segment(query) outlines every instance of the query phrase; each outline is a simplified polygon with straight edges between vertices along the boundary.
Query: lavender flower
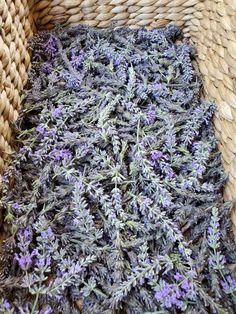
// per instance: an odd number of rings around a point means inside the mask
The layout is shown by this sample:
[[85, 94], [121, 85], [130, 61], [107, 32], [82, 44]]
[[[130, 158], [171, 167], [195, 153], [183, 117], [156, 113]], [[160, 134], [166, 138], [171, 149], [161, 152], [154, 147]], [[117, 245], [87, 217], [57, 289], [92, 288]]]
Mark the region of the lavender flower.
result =
[[192, 166], [194, 171], [199, 177], [202, 177], [202, 175], [206, 169], [206, 168], [205, 166], [200, 164], [196, 162], [194, 162]]
[[188, 280], [184, 280], [182, 284], [181, 283], [181, 288], [186, 291], [187, 291], [191, 288], [190, 287]]
[[62, 106], [59, 106], [59, 107], [55, 109], [52, 113], [52, 117], [55, 119], [58, 119], [60, 117], [62, 109]]
[[42, 72], [48, 75], [49, 74], [52, 72], [53, 66], [51, 63], [47, 62], [45, 62], [42, 67]]
[[121, 59], [123, 58], [119, 58], [118, 56], [118, 58], [114, 60], [114, 65], [117, 66], [121, 64], [123, 60]]
[[71, 152], [67, 149], [53, 149], [50, 154], [51, 158], [56, 161], [66, 160], [70, 158], [71, 158]]
[[16, 202], [12, 204], [12, 208], [15, 210], [18, 210], [20, 207], [20, 205]]
[[38, 125], [40, 126], [37, 126], [36, 130], [39, 134], [44, 135], [46, 130], [45, 127]]
[[157, 101], [159, 98], [160, 97], [165, 97], [167, 96], [169, 91], [167, 86], [166, 85], [161, 83], [156, 83], [158, 84], [154, 84], [152, 88], [153, 88], [152, 91], [153, 95]]
[[174, 274], [174, 279], [177, 281], [181, 281], [183, 278], [183, 276], [178, 272], [176, 272], [175, 276]]
[[28, 228], [21, 228], [23, 229], [19, 229], [17, 236], [18, 240], [23, 244], [30, 243], [32, 239], [32, 233], [30, 229]]
[[151, 157], [152, 161], [157, 161], [161, 159], [163, 157], [163, 153], [160, 151], [154, 151], [152, 152], [151, 153]]
[[5, 309], [6, 310], [10, 311], [11, 305], [10, 307], [10, 303], [6, 300], [5, 299], [3, 303], [2, 304], [2, 305]]
[[149, 110], [146, 115], [147, 117], [148, 124], [153, 124], [154, 123], [156, 118], [156, 114], [155, 110]]
[[65, 77], [66, 82], [66, 86], [69, 88], [78, 88], [80, 86], [81, 82], [81, 80], [79, 76], [77, 75], [72, 74], [74, 75], [69, 75]]
[[[16, 125], [16, 138], [17, 148], [12, 162], [5, 174], [6, 179], [2, 184], [1, 206], [3, 210], [7, 234], [1, 254], [1, 284], [2, 300], [0, 312], [17, 312], [46, 314], [53, 313], [58, 309], [62, 313], [103, 313], [121, 311], [129, 313], [149, 313], [158, 311], [176, 313], [231, 313], [236, 306], [234, 296], [236, 289], [235, 280], [229, 276], [228, 264], [234, 264], [236, 257], [235, 245], [228, 235], [230, 204], [222, 202], [221, 193], [225, 180], [213, 128], [212, 119], [214, 112], [213, 105], [200, 99], [200, 79], [192, 63], [193, 51], [182, 37], [180, 29], [174, 26], [151, 30], [114, 27], [100, 30], [81, 25], [74, 27], [40, 33], [32, 40], [32, 69], [29, 75], [30, 89], [26, 98], [25, 114]], [[210, 208], [213, 215], [209, 219]]]
[[51, 257], [38, 257], [35, 263], [35, 264], [38, 268], [42, 269], [46, 267], [46, 268], [51, 265]]
[[31, 254], [27, 255], [23, 255], [22, 253], [18, 254], [15, 254], [15, 260], [17, 260], [19, 265], [22, 270], [26, 271], [31, 267], [33, 262], [33, 258], [36, 254], [36, 253], [35, 249]]
[[168, 309], [172, 308], [176, 306], [179, 309], [184, 309], [185, 306], [183, 301], [180, 299], [182, 299], [182, 295], [180, 289], [177, 287], [176, 286], [165, 283], [164, 282], [162, 289], [157, 292], [156, 291], [155, 297], [158, 302], [160, 302], [163, 307]]
[[221, 281], [221, 285], [225, 292], [225, 293], [229, 294], [227, 293], [232, 293], [236, 291], [236, 280], [230, 275], [229, 275], [225, 278], [226, 279]]
[[219, 270], [223, 269], [226, 262], [225, 256], [221, 254], [220, 247], [220, 235], [219, 226], [220, 228], [218, 213], [218, 209], [215, 207], [213, 207], [212, 212], [212, 217], [210, 225], [210, 227], [208, 227], [208, 244], [212, 251], [210, 255], [209, 262], [210, 266], [212, 266], [215, 270]]
[[59, 75], [55, 72], [53, 71], [48, 75], [49, 83], [51, 86], [52, 86], [60, 80], [60, 79]]
[[71, 61], [71, 65], [76, 68], [78, 69], [79, 68], [82, 66], [82, 62], [84, 61], [84, 55], [83, 51], [80, 51], [79, 55], [76, 55], [74, 51], [72, 52]]
[[53, 310], [51, 306], [46, 306], [44, 309], [40, 310], [39, 314], [49, 314], [53, 313]]
[[48, 40], [47, 41], [44, 45], [43, 48], [44, 48], [46, 53], [50, 55], [52, 58], [55, 55], [58, 50], [57, 44], [57, 40], [55, 36], [51, 35], [50, 35]]
[[50, 240], [50, 239], [54, 238], [54, 234], [51, 228], [50, 227], [46, 230], [41, 232], [41, 234], [42, 238], [46, 240]]

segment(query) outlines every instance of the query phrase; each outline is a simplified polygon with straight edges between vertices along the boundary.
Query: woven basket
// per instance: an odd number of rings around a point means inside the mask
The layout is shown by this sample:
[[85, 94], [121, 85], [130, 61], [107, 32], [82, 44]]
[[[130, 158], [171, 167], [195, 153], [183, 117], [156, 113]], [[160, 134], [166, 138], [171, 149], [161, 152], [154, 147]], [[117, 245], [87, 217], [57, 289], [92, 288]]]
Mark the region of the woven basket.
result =
[[[30, 65], [30, 58], [27, 49], [27, 39], [38, 29], [52, 28], [57, 24], [67, 24], [74, 25], [80, 23], [85, 23], [92, 26], [101, 27], [108, 27], [112, 21], [116, 21], [119, 26], [126, 25], [132, 27], [144, 27], [151, 28], [164, 26], [171, 22], [182, 27], [185, 36], [190, 37], [197, 47], [198, 51], [198, 64], [204, 80], [204, 89], [205, 97], [216, 101], [218, 108], [215, 118], [215, 128], [217, 137], [220, 141], [219, 145], [225, 170], [230, 176], [223, 195], [226, 200], [236, 197], [236, 0], [27, 0], [0, 0], [0, 132], [0, 171], [4, 168], [11, 153], [11, 125], [17, 118], [20, 107], [20, 92], [27, 81], [27, 71]], [[232, 214], [233, 223], [236, 227], [236, 209]]]

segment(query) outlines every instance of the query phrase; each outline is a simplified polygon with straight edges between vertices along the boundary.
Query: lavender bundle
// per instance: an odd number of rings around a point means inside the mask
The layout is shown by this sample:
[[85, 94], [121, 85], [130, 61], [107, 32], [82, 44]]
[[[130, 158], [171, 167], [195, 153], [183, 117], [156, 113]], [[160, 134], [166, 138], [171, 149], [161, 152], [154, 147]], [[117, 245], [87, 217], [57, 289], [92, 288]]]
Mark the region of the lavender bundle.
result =
[[117, 313], [139, 314], [158, 313], [235, 313], [236, 282], [232, 275], [236, 256], [235, 246], [232, 239], [229, 215], [231, 204], [222, 202], [222, 188], [226, 179], [221, 165], [212, 123], [212, 117], [215, 109], [213, 104], [200, 99], [201, 81], [193, 64], [195, 50], [182, 36], [181, 31], [175, 26], [151, 31], [112, 27], [104, 31], [83, 26], [73, 28], [41, 33], [32, 40], [33, 62], [29, 83], [30, 87], [21, 119], [16, 127], [18, 152], [4, 177], [2, 207], [5, 211], [5, 224], [8, 228], [8, 236], [3, 246], [1, 256], [1, 277], [0, 288], [2, 297], [0, 308], [1, 313], [29, 313], [33, 314], [66, 313], [104, 314]]

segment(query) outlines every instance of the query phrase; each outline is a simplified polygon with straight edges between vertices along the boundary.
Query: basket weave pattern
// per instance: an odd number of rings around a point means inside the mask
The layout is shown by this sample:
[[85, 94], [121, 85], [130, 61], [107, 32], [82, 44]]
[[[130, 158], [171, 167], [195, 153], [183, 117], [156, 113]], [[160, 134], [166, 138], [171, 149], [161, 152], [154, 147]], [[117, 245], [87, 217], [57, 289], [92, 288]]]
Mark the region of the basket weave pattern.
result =
[[[218, 111], [215, 116], [215, 123], [216, 135], [220, 141], [219, 145], [225, 170], [230, 175], [224, 194], [226, 200], [236, 197], [236, 57], [236, 0], [28, 0], [0, 0], [0, 93], [1, 97], [0, 104], [0, 168], [3, 168], [5, 159], [11, 151], [10, 143], [11, 135], [11, 122], [17, 118], [17, 113], [20, 108], [20, 98], [19, 94], [27, 80], [27, 70], [30, 64], [29, 54], [26, 49], [29, 36], [38, 29], [51, 28], [57, 24], [67, 24], [74, 25], [80, 23], [85, 23], [91, 26], [102, 27], [108, 27], [114, 20], [119, 26], [144, 27], [151, 28], [164, 26], [172, 22], [182, 27], [185, 36], [190, 37], [197, 47], [198, 51], [198, 63], [204, 82], [204, 89], [205, 97], [215, 100], [218, 107]], [[236, 227], [236, 210], [232, 217]]]
[[30, 58], [27, 49], [27, 40], [31, 33], [30, 23], [28, 18], [29, 12], [29, 8], [27, 0], [17, 0], [13, 1], [9, 0], [0, 0], [0, 170], [2, 170], [11, 152], [11, 137], [12, 133], [11, 124], [17, 119], [20, 106], [20, 93], [27, 80], [27, 70], [30, 64]]

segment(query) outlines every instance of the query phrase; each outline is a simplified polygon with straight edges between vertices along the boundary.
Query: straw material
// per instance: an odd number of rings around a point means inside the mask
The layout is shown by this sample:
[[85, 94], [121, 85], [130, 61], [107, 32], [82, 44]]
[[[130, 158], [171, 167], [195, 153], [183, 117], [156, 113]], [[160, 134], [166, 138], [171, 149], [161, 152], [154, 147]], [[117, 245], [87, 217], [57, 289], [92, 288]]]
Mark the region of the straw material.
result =
[[[198, 49], [198, 64], [204, 80], [204, 89], [205, 97], [215, 100], [218, 107], [218, 111], [215, 117], [215, 124], [216, 134], [220, 142], [219, 146], [222, 153], [223, 164], [229, 176], [228, 184], [225, 189], [224, 196], [227, 200], [236, 197], [236, 70], [236, 0], [34, 0], [30, 1], [24, 0], [0, 0], [0, 27], [2, 31], [0, 35], [0, 91], [1, 95], [0, 112], [0, 150], [2, 151], [0, 159], [0, 168], [3, 167], [4, 159], [11, 150], [10, 146], [11, 132], [10, 123], [16, 119], [20, 104], [19, 92], [23, 87], [27, 79], [27, 71], [30, 61], [26, 48], [26, 39], [37, 29], [53, 28], [57, 24], [64, 24], [75, 25], [79, 23], [85, 23], [92, 26], [101, 27], [108, 27], [112, 21], [116, 21], [118, 26], [143, 27], [151, 28], [164, 26], [172, 22], [182, 27], [185, 35], [193, 40]], [[236, 209], [232, 214], [233, 221], [236, 227]]]
[[11, 139], [12, 131], [11, 124], [17, 119], [20, 106], [20, 93], [27, 80], [27, 72], [30, 62], [30, 58], [27, 49], [27, 39], [31, 33], [31, 29], [28, 17], [29, 13], [29, 8], [26, 0], [17, 0], [13, 1], [9, 0], [0, 0], [0, 171], [2, 171], [6, 162], [11, 154]]

